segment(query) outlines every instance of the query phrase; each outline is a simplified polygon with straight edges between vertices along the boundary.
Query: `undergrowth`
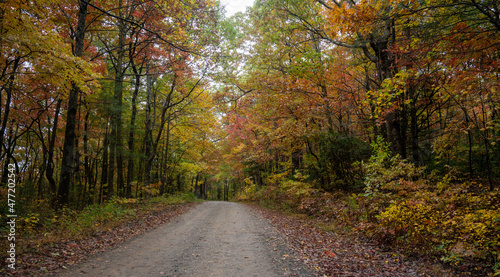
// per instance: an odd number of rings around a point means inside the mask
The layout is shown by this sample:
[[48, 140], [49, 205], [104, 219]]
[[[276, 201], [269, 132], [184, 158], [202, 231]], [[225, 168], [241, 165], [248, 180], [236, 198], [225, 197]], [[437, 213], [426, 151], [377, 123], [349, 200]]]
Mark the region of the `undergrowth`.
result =
[[448, 264], [458, 267], [466, 267], [500, 276], [500, 192], [498, 188], [491, 190], [478, 180], [462, 179], [453, 176], [453, 172], [442, 176], [426, 172], [425, 168], [416, 166], [389, 152], [387, 144], [380, 140], [373, 144], [374, 154], [367, 163], [361, 164], [365, 172], [365, 188], [363, 192], [350, 194], [344, 191], [328, 192], [313, 188], [300, 174], [287, 178], [282, 174], [277, 174], [267, 179], [267, 186], [257, 187], [250, 182], [240, 194], [238, 199], [256, 201], [265, 206], [286, 211], [305, 214], [315, 219], [323, 230], [343, 233], [358, 234], [405, 251], [410, 254], [433, 256]]

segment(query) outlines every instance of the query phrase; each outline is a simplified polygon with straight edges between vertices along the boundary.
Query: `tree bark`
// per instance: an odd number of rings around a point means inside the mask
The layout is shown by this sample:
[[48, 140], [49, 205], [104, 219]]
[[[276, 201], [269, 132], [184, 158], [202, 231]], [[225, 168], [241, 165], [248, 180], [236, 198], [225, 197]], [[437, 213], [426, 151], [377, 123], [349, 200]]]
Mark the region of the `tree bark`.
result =
[[[69, 193], [71, 181], [73, 176], [74, 168], [76, 132], [78, 101], [80, 90], [75, 84], [73, 84], [68, 99], [68, 106], [64, 142], [59, 187], [56, 199], [56, 206], [61, 209], [63, 205], [69, 204]], [[80, 1], [80, 4], [78, 16], [78, 20], [75, 38], [74, 56], [78, 57], [82, 57], [83, 53], [84, 42], [87, 11], [88, 3], [85, 1]]]
[[151, 75], [149, 75], [149, 66], [147, 66], [146, 73], [147, 71], [146, 84], [146, 110], [145, 133], [144, 143], [145, 155], [145, 166], [144, 170], [145, 176], [144, 185], [145, 187], [149, 186], [151, 179], [151, 167], [152, 159], [150, 159], [151, 154], [152, 150], [152, 127], [151, 110], [152, 102], [151, 95], [152, 91], [153, 79]]
[[[94, 177], [93, 178], [93, 173], [91, 168], [90, 159], [90, 155], [88, 147], [88, 139], [89, 141], [88, 134], [88, 123], [90, 112], [88, 109], [85, 115], [84, 128], [83, 144], [84, 143], [83, 147], [84, 149], [84, 159], [85, 181], [84, 189], [88, 189], [90, 190], [90, 185], [93, 181]], [[85, 198], [86, 197], [85, 190], [84, 191], [83, 197], [83, 201], [82, 203], [84, 206], [87, 202]]]
[[132, 112], [130, 122], [130, 127], [128, 139], [128, 149], [129, 153], [128, 158], [128, 162], [127, 181], [125, 195], [127, 197], [131, 197], [131, 188], [133, 179], [134, 169], [134, 158], [135, 138], [134, 140], [135, 134], [135, 124], [137, 112], [137, 96], [139, 91], [140, 85], [140, 75], [134, 65], [133, 67], [134, 71], [136, 80], [135, 79], [135, 84], [134, 91], [132, 97]]
[[59, 99], [57, 103], [54, 117], [54, 121], [51, 133], [51, 137], [49, 141], [47, 162], [45, 174], [47, 179], [49, 183], [50, 192], [54, 195], [56, 194], [57, 190], [56, 182], [53, 177], [54, 172], [54, 168], [55, 168], [53, 159], [55, 147], [55, 142], [57, 134], [57, 130], [59, 114], [61, 108], [62, 100], [63, 99]]
[[[108, 181], [108, 161], [109, 145], [108, 130], [106, 127], [105, 135], [103, 142], [103, 148], [102, 146], [103, 152], [102, 156], [101, 175], [101, 180], [100, 184], [101, 184], [99, 192], [99, 205], [104, 197], [105, 199], [106, 197], [107, 189], [104, 189], [104, 186], [107, 185]], [[106, 126], [108, 125], [109, 120], [106, 121]]]
[[199, 173], [197, 173], [195, 181], [194, 190], [194, 192], [195, 196], [199, 198], [200, 197], [199, 190], [198, 182], [199, 180]]
[[[124, 72], [125, 68], [123, 64], [125, 53], [125, 41], [127, 26], [123, 20], [118, 20], [118, 39], [117, 54], [115, 66], [114, 101], [112, 113], [112, 124], [111, 139], [110, 164], [108, 177], [109, 181], [108, 190], [108, 197], [112, 197], [114, 194], [114, 186], [115, 164], [116, 166], [116, 187], [119, 196], [124, 196], [123, 161], [123, 149], [122, 130], [123, 132], [122, 119], [123, 93]], [[119, 12], [120, 18], [123, 18], [123, 1], [119, 0]]]

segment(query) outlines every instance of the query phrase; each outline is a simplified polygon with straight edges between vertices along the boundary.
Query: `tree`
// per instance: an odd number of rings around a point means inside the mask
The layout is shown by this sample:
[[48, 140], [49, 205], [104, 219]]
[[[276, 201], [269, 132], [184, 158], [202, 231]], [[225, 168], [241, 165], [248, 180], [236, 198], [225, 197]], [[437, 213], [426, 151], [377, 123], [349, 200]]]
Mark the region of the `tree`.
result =
[[[75, 164], [74, 159], [75, 149], [76, 131], [75, 133], [77, 119], [78, 99], [80, 91], [81, 91], [77, 84], [73, 84], [68, 98], [68, 103], [66, 121], [65, 137], [64, 141], [60, 180], [57, 197], [57, 204], [60, 206], [68, 204], [69, 200], [69, 191], [72, 175], [74, 171]], [[78, 22], [75, 35], [75, 39], [74, 56], [78, 57], [82, 57], [83, 55], [86, 22], [88, 3], [84, 1], [80, 2], [78, 17]]]

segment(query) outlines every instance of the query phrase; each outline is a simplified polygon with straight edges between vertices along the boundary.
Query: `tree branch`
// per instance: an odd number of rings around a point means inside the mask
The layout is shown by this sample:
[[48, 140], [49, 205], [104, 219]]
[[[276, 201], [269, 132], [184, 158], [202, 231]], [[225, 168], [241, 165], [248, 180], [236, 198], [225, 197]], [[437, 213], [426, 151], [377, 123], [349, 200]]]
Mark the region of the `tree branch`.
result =
[[157, 32], [144, 27], [144, 24], [141, 24], [132, 20], [115, 15], [95, 5], [90, 3], [89, 0], [80, 0], [86, 3], [90, 6], [109, 16], [119, 20], [121, 20], [128, 23], [141, 28], [147, 32], [148, 32], [154, 35], [160, 40], [164, 42], [174, 48], [183, 52], [201, 56], [201, 54], [190, 50], [186, 48], [176, 45], [173, 43], [169, 41], [164, 38]]

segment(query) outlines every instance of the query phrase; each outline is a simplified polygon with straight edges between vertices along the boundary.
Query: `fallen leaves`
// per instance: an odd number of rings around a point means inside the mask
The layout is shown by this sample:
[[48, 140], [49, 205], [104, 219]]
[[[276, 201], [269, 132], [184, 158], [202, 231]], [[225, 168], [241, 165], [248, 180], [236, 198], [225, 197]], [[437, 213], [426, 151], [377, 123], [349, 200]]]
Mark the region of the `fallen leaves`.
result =
[[334, 258], [336, 256], [335, 253], [334, 253], [330, 251], [327, 250], [323, 253], [329, 257]]
[[251, 205], [255, 211], [268, 220], [285, 238], [289, 246], [296, 252], [295, 256], [317, 272], [317, 276], [458, 276], [453, 272], [449, 272], [438, 266], [418, 260], [410, 259], [399, 253], [381, 250], [376, 244], [365, 241], [361, 241], [357, 238], [325, 231], [315, 227], [312, 220], [292, 217], [273, 210], [266, 209], [255, 205]]

